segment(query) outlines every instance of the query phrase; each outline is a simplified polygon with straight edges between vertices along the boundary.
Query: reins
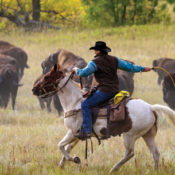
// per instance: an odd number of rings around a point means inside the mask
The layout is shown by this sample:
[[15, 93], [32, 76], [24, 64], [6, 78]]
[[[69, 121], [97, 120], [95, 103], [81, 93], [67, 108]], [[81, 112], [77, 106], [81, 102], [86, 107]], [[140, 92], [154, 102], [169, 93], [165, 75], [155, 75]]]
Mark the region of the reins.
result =
[[82, 91], [83, 88], [82, 77], [80, 77], [80, 87]]
[[[70, 79], [72, 79], [75, 73], [76, 72], [72, 71], [69, 77], [65, 83], [60, 89], [61, 90], [66, 86]], [[56, 82], [57, 82], [57, 81], [56, 80]], [[59, 82], [58, 81], [58, 83], [59, 83]], [[58, 85], [58, 84], [57, 83], [57, 85]]]
[[[42, 88], [42, 90], [46, 93], [44, 94], [39, 96], [39, 97], [44, 98], [48, 97], [60, 91], [64, 92], [61, 90], [66, 86], [69, 81], [69, 80], [73, 78], [75, 72], [73, 71], [72, 71], [69, 77], [63, 86], [61, 87], [58, 86], [59, 82], [60, 79], [62, 79], [62, 77], [58, 79], [57, 81], [56, 79], [56, 84], [53, 84], [52, 82], [52, 86], [53, 86], [55, 90], [50, 92], [47, 92], [45, 88]], [[57, 84], [57, 88], [56, 86]], [[63, 77], [64, 79], [64, 76]]]
[[160, 69], [161, 70], [167, 74], [171, 80], [175, 88], [175, 82], [170, 73], [165, 69], [161, 67], [153, 67], [152, 70], [156, 69]]

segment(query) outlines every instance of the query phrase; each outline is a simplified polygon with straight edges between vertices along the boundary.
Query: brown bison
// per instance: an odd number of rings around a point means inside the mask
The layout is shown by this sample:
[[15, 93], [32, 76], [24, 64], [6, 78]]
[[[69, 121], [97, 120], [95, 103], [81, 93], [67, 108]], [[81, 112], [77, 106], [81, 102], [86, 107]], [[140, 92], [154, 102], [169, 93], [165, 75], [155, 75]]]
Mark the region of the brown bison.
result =
[[118, 70], [117, 75], [118, 73], [119, 85], [119, 89], [120, 91], [123, 90], [130, 92], [131, 96], [134, 90], [134, 79], [133, 79], [134, 77], [134, 73], [121, 70]]
[[[163, 84], [163, 98], [165, 102], [166, 103], [167, 103], [169, 107], [175, 110], [175, 87], [172, 81], [169, 76], [166, 76], [164, 79], [162, 86]], [[175, 83], [175, 73], [171, 73], [171, 75]]]
[[[161, 59], [154, 60], [153, 63], [153, 67], [161, 67], [165, 69], [169, 72], [171, 73], [175, 72], [175, 59], [167, 58], [159, 58]], [[158, 84], [160, 85], [162, 81], [166, 75], [164, 71], [163, 73], [163, 71], [158, 69], [154, 69], [154, 71], [158, 73]]]
[[4, 50], [11, 47], [15, 47], [13, 45], [6, 41], [4, 41], [0, 40], [0, 51]]
[[9, 64], [16, 65], [17, 63], [16, 64], [16, 59], [10, 56], [5, 55], [1, 54], [0, 55], [0, 68], [4, 66], [5, 64]]
[[[71, 72], [73, 67], [83, 68], [87, 65], [86, 61], [82, 58], [76, 55], [75, 55], [71, 52], [63, 49], [59, 49], [56, 53], [52, 54], [41, 63], [42, 68], [43, 70], [43, 74], [47, 73], [51, 68], [53, 66], [56, 64], [59, 64], [64, 72]], [[90, 77], [84, 77], [82, 78], [83, 88], [88, 89], [90, 88], [92, 81], [92, 76], [88, 76]], [[75, 81], [78, 82], [79, 82], [79, 77], [75, 75], [74, 78]]]
[[[53, 100], [53, 103], [54, 107], [57, 111], [59, 116], [61, 116], [61, 115], [63, 111], [60, 101], [57, 95], [55, 95], [47, 98], [43, 98], [37, 97], [39, 101], [41, 109], [45, 109], [46, 106], [48, 112], [51, 112], [51, 104]], [[43, 74], [39, 76], [34, 83], [34, 86], [39, 82], [43, 75]]]
[[12, 57], [5, 55], [0, 55], [0, 107], [2, 107], [6, 108], [8, 104], [10, 97], [11, 97], [12, 102], [12, 106], [13, 110], [15, 108], [15, 104], [18, 88], [20, 86], [18, 82], [19, 82], [18, 77], [18, 72], [16, 64], [16, 60]]
[[29, 66], [27, 64], [27, 60], [28, 58], [26, 52], [20, 48], [17, 47], [5, 41], [0, 41], [0, 53], [6, 55], [8, 55], [15, 58], [17, 62], [17, 67], [19, 71], [19, 78], [23, 78], [22, 77], [24, 73], [24, 68], [29, 68]]

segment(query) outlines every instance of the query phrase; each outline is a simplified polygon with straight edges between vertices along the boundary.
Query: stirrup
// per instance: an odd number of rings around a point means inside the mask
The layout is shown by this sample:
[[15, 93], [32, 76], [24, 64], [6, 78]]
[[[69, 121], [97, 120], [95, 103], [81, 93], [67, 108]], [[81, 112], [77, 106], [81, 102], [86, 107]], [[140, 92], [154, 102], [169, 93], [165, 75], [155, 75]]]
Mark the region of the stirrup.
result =
[[92, 138], [91, 137], [91, 133], [84, 133], [82, 128], [81, 128], [78, 133], [79, 134], [73, 135], [76, 137], [81, 140], [84, 140]]

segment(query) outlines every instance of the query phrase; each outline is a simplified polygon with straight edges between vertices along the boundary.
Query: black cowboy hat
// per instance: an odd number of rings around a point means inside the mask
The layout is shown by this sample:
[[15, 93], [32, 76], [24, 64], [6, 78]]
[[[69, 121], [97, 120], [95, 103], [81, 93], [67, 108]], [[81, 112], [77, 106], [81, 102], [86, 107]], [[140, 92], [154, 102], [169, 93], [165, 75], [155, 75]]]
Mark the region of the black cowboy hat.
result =
[[107, 52], [111, 52], [111, 49], [108, 47], [107, 47], [105, 42], [101, 41], [97, 41], [95, 44], [95, 46], [88, 48], [91, 50], [98, 50]]

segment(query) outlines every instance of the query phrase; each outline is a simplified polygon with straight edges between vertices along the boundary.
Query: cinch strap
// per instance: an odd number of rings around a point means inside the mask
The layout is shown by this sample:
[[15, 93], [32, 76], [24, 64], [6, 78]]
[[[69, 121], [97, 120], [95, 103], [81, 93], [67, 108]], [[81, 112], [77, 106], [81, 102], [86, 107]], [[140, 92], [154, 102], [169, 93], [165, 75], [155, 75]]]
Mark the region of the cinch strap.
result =
[[72, 110], [64, 113], [64, 116], [65, 118], [70, 117], [77, 114], [80, 110], [81, 112], [81, 109], [77, 109], [79, 110]]

